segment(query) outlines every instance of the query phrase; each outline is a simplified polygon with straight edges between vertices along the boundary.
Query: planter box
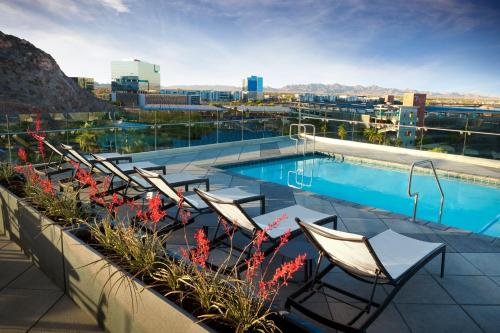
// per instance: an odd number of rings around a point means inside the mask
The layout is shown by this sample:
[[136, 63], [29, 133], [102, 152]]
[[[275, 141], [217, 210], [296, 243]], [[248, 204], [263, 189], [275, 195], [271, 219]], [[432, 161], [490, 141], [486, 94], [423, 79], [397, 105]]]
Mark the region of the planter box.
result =
[[62, 231], [62, 237], [65, 259], [67, 293], [80, 307], [96, 318], [101, 327], [110, 332], [181, 332], [185, 333], [198, 332], [214, 332], [189, 313], [164, 297], [152, 289], [144, 289], [144, 285], [137, 279], [128, 279], [118, 287], [119, 281], [124, 275], [130, 276], [108, 261], [99, 253], [78, 238], [69, 231]]
[[[2, 186], [0, 186], [0, 233], [5, 234], [21, 246], [41, 270], [66, 292], [79, 307], [94, 317], [102, 328], [109, 332], [139, 332], [143, 333], [174, 332], [190, 333], [199, 332], [215, 332], [191, 314], [152, 289], [144, 289], [144, 284], [120, 269], [80, 239], [74, 234], [83, 230], [63, 228], [41, 214], [28, 204]], [[314, 332], [314, 328], [300, 321], [285, 315], [276, 318], [284, 331], [297, 332]], [[120, 281], [124, 276], [128, 278]]]
[[5, 234], [9, 236], [11, 240], [15, 241], [32, 260], [60, 289], [65, 290], [64, 267], [61, 237], [61, 233], [63, 228], [44, 216], [28, 204], [5, 188], [0, 185], [0, 198], [2, 206], [0, 210], [2, 224]]

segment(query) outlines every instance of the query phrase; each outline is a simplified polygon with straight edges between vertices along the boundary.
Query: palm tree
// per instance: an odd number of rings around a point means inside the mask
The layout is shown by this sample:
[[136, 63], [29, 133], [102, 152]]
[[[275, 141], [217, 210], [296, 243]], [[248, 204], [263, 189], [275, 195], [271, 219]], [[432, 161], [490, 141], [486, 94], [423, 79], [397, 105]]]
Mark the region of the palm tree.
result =
[[337, 132], [337, 133], [341, 140], [344, 140], [345, 136], [346, 138], [347, 133], [346, 128], [345, 130], [344, 124], [342, 124], [338, 127]]

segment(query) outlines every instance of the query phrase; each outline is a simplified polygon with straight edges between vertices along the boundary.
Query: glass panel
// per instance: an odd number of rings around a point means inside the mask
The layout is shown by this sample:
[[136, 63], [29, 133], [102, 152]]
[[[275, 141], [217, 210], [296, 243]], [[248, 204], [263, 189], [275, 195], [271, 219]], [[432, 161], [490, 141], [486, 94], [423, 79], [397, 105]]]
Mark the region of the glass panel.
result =
[[241, 121], [235, 120], [237, 121], [221, 121], [217, 124], [219, 124], [218, 137], [219, 143], [225, 142], [238, 141], [242, 140], [242, 132]]
[[151, 151], [155, 151], [155, 129], [154, 125], [148, 126], [141, 125], [135, 124], [137, 125], [124, 128], [118, 128], [116, 132], [116, 141], [117, 147], [118, 152], [124, 154], [144, 152]]
[[439, 130], [435, 130], [427, 129], [424, 133], [422, 139], [421, 137], [422, 142], [421, 149], [424, 150], [461, 155], [463, 151], [463, 146], [464, 136], [458, 132], [445, 131]]
[[169, 111], [161, 110], [163, 111], [156, 111], [157, 123], [160, 124], [166, 124], [185, 123], [189, 123], [190, 117], [190, 112], [188, 111], [177, 110]]
[[187, 122], [186, 124], [174, 125], [176, 124], [162, 125], [157, 125], [157, 150], [175, 148], [185, 147], [189, 146], [189, 130]]
[[190, 144], [192, 146], [209, 144], [213, 144], [217, 143], [217, 127], [215, 121], [211, 121], [209, 122], [197, 122], [191, 124], [191, 129], [190, 133], [191, 137]]
[[94, 153], [111, 152], [115, 152], [116, 146], [116, 141], [115, 130], [112, 128], [103, 129], [105, 128], [98, 129], [94, 128], [82, 128], [84, 129], [72, 130], [68, 131], [67, 136], [67, 140], [68, 144], [79, 149], [84, 152]]
[[268, 118], [264, 120], [263, 121], [263, 138], [279, 136], [283, 135], [283, 123], [282, 118]]
[[473, 133], [467, 135], [465, 146], [464, 155], [471, 156], [480, 157], [500, 160], [500, 135], [489, 135]]

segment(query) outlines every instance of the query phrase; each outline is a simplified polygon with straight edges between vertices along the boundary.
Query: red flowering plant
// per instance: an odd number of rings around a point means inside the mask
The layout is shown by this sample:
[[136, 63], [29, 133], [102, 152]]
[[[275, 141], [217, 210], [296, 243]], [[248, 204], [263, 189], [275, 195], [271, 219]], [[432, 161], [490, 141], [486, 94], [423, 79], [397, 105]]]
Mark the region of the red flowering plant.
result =
[[[233, 245], [234, 235], [237, 228], [232, 226], [224, 218], [218, 217], [230, 244], [226, 257], [218, 258], [221, 263], [216, 266], [210, 259], [210, 242], [205, 229], [196, 229], [194, 235], [194, 245], [190, 245], [187, 235], [189, 230], [186, 226], [189, 212], [185, 210], [182, 200], [182, 192], [178, 192], [181, 199], [178, 206], [180, 210], [179, 215], [184, 224], [184, 235], [187, 245], [180, 250], [184, 261], [191, 263], [191, 270], [185, 270], [190, 277], [182, 280], [189, 290], [188, 295], [195, 302], [199, 304], [198, 317], [203, 320], [215, 320], [230, 327], [237, 332], [257, 331], [270, 332], [279, 329], [269, 317], [273, 312], [271, 307], [281, 288], [287, 284], [295, 273], [304, 265], [306, 255], [300, 255], [290, 261], [284, 262], [276, 268], [274, 262], [278, 255], [280, 250], [288, 241], [291, 235], [290, 231], [285, 232], [270, 255], [266, 258], [264, 254], [263, 246], [268, 240], [267, 232], [278, 227], [282, 221], [286, 219], [286, 215], [281, 216], [262, 230], [257, 231], [254, 238], [236, 256]], [[245, 267], [245, 271], [240, 275], [238, 267]]]
[[50, 179], [42, 174], [36, 171], [33, 165], [29, 160], [29, 156], [25, 149], [19, 148], [18, 153], [19, 160], [23, 163], [15, 166], [15, 171], [23, 176], [24, 182], [22, 190], [22, 195], [55, 222], [62, 225], [68, 225], [82, 222], [86, 217], [86, 211], [82, 209], [78, 202], [75, 193], [65, 191], [57, 192], [54, 182]]
[[[149, 232], [141, 231], [136, 222], [141, 223], [145, 226], [152, 224], [156, 226], [159, 221], [166, 216], [166, 212], [162, 209], [161, 198], [157, 195], [146, 199], [146, 205], [133, 199], [124, 198], [119, 194], [110, 190], [110, 180], [107, 176], [100, 182], [96, 181], [91, 173], [78, 167], [74, 176], [85, 190], [85, 198], [100, 205], [104, 214], [97, 223], [87, 223], [93, 244], [104, 254], [106, 258], [119, 265], [124, 270], [119, 278], [124, 283], [112, 284], [116, 286], [123, 285], [133, 286], [131, 279], [137, 277], [147, 280], [156, 271], [161, 262], [166, 260], [165, 250], [163, 246], [168, 236], [159, 234], [154, 226]], [[131, 272], [131, 276], [123, 272]], [[105, 262], [103, 267], [108, 266]]]

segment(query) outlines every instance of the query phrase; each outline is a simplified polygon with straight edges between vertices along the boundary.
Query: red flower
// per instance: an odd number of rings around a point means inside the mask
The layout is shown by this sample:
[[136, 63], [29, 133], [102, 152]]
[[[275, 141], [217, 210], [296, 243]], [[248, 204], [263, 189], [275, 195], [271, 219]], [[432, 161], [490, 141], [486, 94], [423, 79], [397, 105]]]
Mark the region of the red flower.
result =
[[54, 189], [51, 180], [47, 179], [42, 179], [41, 182], [41, 186], [45, 193], [52, 194], [53, 194]]
[[196, 241], [197, 247], [191, 250], [191, 260], [195, 263], [199, 265], [204, 268], [206, 267], [206, 261], [208, 260], [210, 247], [209, 246], [209, 241], [203, 229], [198, 229], [194, 237]]
[[257, 270], [264, 260], [265, 259], [264, 252], [258, 250], [254, 252], [254, 254], [247, 260], [245, 260], [247, 266], [246, 275], [248, 281], [253, 280], [257, 272]]
[[112, 202], [114, 206], [121, 206], [124, 202], [124, 200], [118, 197], [117, 193], [113, 193], [112, 198]]
[[19, 148], [18, 153], [19, 158], [25, 163], [27, 163], [27, 158], [28, 160], [27, 154], [24, 148]]
[[277, 294], [280, 288], [287, 285], [288, 281], [292, 278], [293, 274], [297, 272], [305, 263], [306, 255], [305, 254], [297, 256], [294, 260], [292, 260], [284, 263], [276, 269], [274, 274], [271, 280], [267, 281], [263, 280], [259, 281], [259, 295], [265, 299], [268, 299], [270, 295]]
[[151, 221], [151, 222], [156, 223], [158, 222], [167, 215], [165, 211], [161, 210], [162, 202], [159, 194], [158, 194], [152, 198], [148, 199], [148, 214]]

